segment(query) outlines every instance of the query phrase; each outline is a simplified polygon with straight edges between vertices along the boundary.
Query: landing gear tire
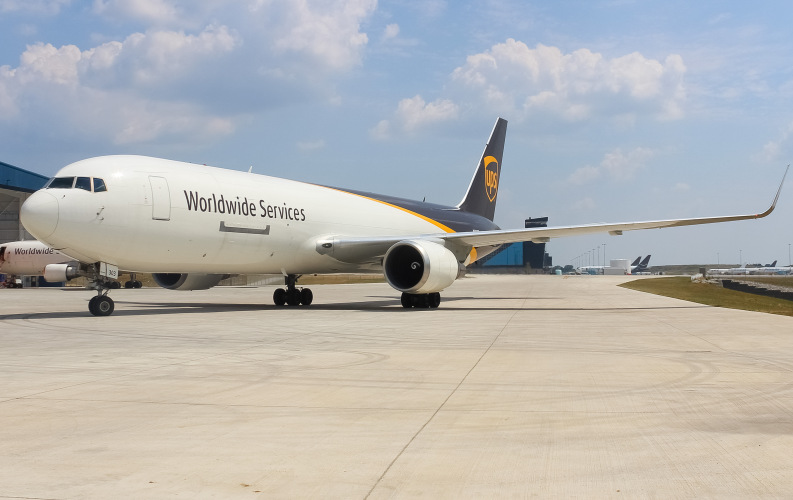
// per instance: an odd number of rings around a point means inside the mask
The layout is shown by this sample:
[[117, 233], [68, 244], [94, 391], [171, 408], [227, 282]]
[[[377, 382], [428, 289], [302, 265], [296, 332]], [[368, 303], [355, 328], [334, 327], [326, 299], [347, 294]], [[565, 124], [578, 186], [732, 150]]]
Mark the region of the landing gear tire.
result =
[[439, 292], [433, 292], [435, 293], [423, 294], [416, 294], [402, 293], [401, 298], [401, 303], [404, 308], [438, 308], [441, 302], [441, 297]]
[[296, 289], [286, 290], [286, 304], [290, 306], [296, 306], [300, 305], [301, 300], [300, 292]]
[[286, 297], [287, 293], [285, 289], [278, 288], [274, 291], [273, 296], [273, 301], [276, 306], [281, 306], [285, 305], [286, 301]]
[[300, 292], [300, 301], [303, 305], [307, 306], [311, 304], [313, 301], [313, 293], [310, 289], [306, 288], [303, 288]]
[[105, 295], [99, 295], [92, 298], [89, 302], [89, 311], [95, 316], [108, 316], [112, 314], [114, 310], [114, 301], [109, 297]]
[[273, 301], [276, 306], [281, 306], [285, 305], [294, 306], [302, 305], [309, 306], [313, 301], [313, 292], [307, 288], [298, 289], [296, 286], [298, 275], [290, 274], [285, 277], [286, 289], [276, 289], [273, 294]]

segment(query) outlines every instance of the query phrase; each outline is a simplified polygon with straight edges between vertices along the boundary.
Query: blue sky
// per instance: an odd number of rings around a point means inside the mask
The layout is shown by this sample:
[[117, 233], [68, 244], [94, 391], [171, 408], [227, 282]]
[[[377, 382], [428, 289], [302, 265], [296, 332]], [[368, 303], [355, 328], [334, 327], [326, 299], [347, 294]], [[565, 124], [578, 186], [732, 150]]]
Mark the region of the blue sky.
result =
[[[0, 160], [47, 175], [76, 160], [107, 154], [143, 154], [317, 182], [448, 204], [460, 201], [496, 117], [509, 119], [496, 222], [504, 228], [522, 227], [524, 217], [549, 216], [552, 225], [708, 216], [759, 212], [766, 208], [793, 153], [793, 5], [787, 2], [579, 1], [540, 2], [514, 1], [238, 0], [0, 0]], [[599, 247], [612, 259], [653, 253], [653, 264], [758, 262], [788, 264], [789, 243], [793, 243], [793, 177], [772, 217], [759, 221], [553, 240], [547, 247], [559, 265]]]

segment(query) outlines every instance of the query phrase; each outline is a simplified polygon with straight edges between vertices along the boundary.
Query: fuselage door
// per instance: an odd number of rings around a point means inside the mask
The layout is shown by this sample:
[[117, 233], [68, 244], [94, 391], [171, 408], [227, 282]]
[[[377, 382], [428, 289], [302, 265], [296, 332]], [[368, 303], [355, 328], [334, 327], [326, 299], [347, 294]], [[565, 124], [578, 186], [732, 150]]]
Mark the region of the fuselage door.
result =
[[169, 190], [167, 181], [164, 177], [154, 176], [149, 176], [152, 192], [152, 218], [155, 220], [170, 220], [171, 207]]

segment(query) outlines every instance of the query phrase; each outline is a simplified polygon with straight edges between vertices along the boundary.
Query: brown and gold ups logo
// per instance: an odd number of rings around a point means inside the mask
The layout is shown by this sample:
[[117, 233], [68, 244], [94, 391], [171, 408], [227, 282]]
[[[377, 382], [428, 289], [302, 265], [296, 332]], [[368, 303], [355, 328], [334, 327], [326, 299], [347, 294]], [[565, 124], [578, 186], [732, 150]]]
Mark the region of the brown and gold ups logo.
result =
[[485, 187], [488, 198], [490, 202], [494, 202], [498, 191], [498, 187], [499, 165], [497, 159], [492, 156], [488, 156], [483, 159], [485, 170]]

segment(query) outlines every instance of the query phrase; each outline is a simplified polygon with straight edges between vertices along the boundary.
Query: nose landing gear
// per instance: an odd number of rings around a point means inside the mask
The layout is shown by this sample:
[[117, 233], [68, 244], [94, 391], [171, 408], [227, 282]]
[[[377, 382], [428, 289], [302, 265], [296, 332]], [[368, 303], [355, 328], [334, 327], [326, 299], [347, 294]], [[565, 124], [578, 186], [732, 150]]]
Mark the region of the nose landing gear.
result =
[[89, 277], [91, 287], [97, 290], [97, 295], [90, 299], [89, 304], [89, 312], [95, 316], [110, 316], [114, 311], [114, 301], [107, 295], [109, 290], [120, 287], [119, 283], [113, 279], [117, 277], [117, 271], [108, 273], [107, 266], [100, 263], [88, 266], [86, 273]]
[[95, 316], [108, 316], [114, 312], [114, 301], [108, 296], [101, 293], [89, 300], [89, 311]]

